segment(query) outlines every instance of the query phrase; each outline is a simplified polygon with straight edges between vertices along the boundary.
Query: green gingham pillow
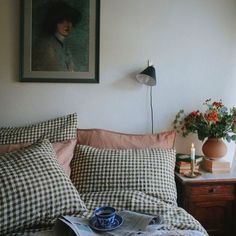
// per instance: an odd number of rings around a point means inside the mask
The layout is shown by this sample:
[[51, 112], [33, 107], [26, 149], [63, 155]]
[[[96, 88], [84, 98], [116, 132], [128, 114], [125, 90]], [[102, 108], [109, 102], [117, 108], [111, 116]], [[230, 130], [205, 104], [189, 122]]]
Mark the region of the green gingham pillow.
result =
[[53, 143], [76, 138], [77, 136], [77, 114], [73, 113], [66, 116], [61, 117], [43, 122], [23, 127], [4, 127], [0, 128], [0, 144], [7, 144], [28, 143], [33, 143], [39, 140], [44, 138], [49, 140]]
[[42, 225], [52, 225], [59, 216], [65, 215], [77, 214], [87, 210], [76, 189], [57, 162], [53, 148], [48, 140], [43, 141], [20, 150], [0, 155], [0, 235], [10, 235], [17, 231], [18, 232], [22, 232], [30, 228]]
[[125, 149], [121, 150], [113, 149], [99, 149], [83, 145], [77, 145], [76, 152], [71, 164], [71, 179], [74, 184], [80, 193], [86, 193], [106, 191], [133, 190], [140, 191], [152, 196], [157, 197], [164, 201], [176, 204], [176, 199], [177, 197], [174, 177], [175, 157], [175, 150], [173, 149], [152, 148], [144, 149]]

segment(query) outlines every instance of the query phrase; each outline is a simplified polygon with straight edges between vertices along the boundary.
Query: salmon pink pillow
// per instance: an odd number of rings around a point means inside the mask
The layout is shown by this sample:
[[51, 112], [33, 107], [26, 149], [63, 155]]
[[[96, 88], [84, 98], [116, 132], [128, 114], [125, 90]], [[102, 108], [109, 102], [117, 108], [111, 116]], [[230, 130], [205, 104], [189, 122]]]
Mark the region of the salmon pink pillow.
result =
[[130, 134], [122, 133], [101, 129], [77, 129], [77, 143], [80, 145], [84, 145], [91, 146], [97, 148], [101, 148], [124, 149], [147, 148], [173, 148], [175, 140], [176, 135], [175, 131], [168, 131], [159, 133], [151, 134]]

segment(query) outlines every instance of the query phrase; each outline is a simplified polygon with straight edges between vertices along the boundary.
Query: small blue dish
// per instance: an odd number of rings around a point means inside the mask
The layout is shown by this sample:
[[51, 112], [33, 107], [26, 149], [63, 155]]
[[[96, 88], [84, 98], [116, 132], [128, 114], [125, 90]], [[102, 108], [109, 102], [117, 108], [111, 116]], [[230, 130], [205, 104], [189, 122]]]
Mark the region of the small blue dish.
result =
[[115, 229], [119, 227], [123, 222], [123, 218], [120, 216], [116, 214], [115, 217], [114, 222], [108, 227], [102, 227], [98, 224], [96, 216], [91, 217], [89, 221], [89, 224], [92, 229], [99, 231], [110, 231]]

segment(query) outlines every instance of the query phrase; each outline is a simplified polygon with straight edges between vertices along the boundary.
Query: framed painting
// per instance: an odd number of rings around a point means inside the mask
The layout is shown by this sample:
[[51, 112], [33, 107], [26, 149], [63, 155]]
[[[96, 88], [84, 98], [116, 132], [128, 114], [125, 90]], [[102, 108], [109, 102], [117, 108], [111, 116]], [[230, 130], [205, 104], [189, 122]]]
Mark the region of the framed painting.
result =
[[21, 0], [21, 24], [20, 81], [25, 82], [59, 82], [92, 83], [99, 83], [99, 36], [100, 0]]

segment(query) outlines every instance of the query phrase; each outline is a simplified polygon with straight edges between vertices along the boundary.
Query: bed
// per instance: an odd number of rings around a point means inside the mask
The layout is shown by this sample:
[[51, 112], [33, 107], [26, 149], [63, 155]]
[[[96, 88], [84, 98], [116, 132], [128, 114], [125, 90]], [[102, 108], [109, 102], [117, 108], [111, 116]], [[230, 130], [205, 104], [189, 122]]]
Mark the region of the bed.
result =
[[109, 205], [115, 207], [117, 211], [126, 210], [141, 212], [145, 214], [160, 215], [163, 219], [163, 225], [149, 225], [144, 232], [139, 232], [139, 235], [180, 235], [199, 236], [208, 235], [200, 223], [183, 209], [177, 206], [177, 196], [174, 176], [175, 156], [176, 152], [174, 148], [175, 133], [171, 131], [154, 134], [137, 135], [121, 133], [98, 129], [77, 129], [77, 114], [71, 114], [66, 116], [43, 122], [23, 127], [0, 127], [0, 174], [1, 178], [0, 189], [0, 200], [1, 204], [0, 213], [0, 235], [54, 236], [52, 228], [57, 218], [63, 215], [74, 215], [88, 219], [92, 216], [95, 207]]

